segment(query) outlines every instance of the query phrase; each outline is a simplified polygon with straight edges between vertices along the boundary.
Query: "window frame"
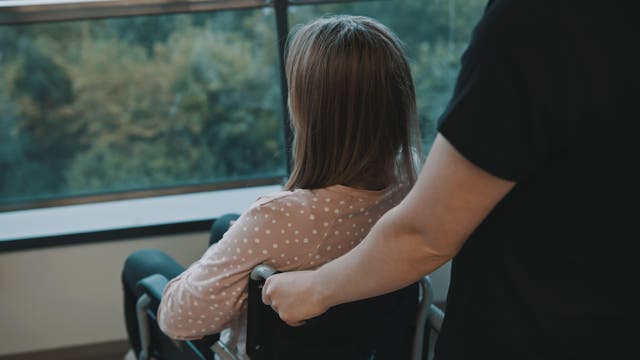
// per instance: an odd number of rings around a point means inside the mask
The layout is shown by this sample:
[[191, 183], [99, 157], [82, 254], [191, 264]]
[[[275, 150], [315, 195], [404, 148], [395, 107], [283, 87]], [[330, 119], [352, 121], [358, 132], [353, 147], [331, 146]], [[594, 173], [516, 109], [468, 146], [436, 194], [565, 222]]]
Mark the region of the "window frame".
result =
[[[275, 12], [279, 59], [277, 64], [280, 76], [281, 102], [285, 157], [285, 176], [288, 176], [291, 164], [291, 145], [293, 137], [289, 124], [287, 105], [287, 84], [284, 69], [284, 52], [288, 31], [287, 10], [290, 0], [117, 0], [12, 0], [8, 1], [0, 1], [0, 26], [25, 24], [46, 23], [65, 21], [101, 19], [105, 18], [169, 14], [176, 13], [192, 13], [273, 7]], [[135, 199], [168, 195], [223, 190], [237, 188], [277, 184], [282, 183], [282, 176], [265, 176], [226, 180], [212, 180], [204, 184], [167, 186], [148, 189], [134, 189], [93, 194], [58, 196], [48, 198], [4, 203], [0, 203], [0, 216], [3, 212], [120, 200], [125, 199]]]
[[[9, 0], [0, 2], [0, 26], [123, 17], [183, 13], [193, 13], [217, 11], [264, 8], [269, 7], [273, 8], [278, 42], [278, 68], [280, 76], [282, 118], [286, 165], [286, 177], [290, 172], [293, 135], [289, 121], [288, 104], [288, 89], [284, 68], [286, 43], [290, 29], [288, 19], [290, 6], [361, 2], [387, 0], [178, 0]], [[139, 190], [129, 190], [88, 195], [68, 196], [0, 204], [0, 223], [20, 213], [27, 214], [31, 211], [65, 209], [70, 207], [106, 203], [118, 204], [124, 201], [142, 201], [177, 195], [224, 193], [233, 190], [240, 189], [250, 193], [254, 189], [283, 184], [283, 176], [266, 176], [226, 181], [213, 181], [209, 183], [193, 185], [181, 185]], [[218, 214], [212, 214], [212, 218], [147, 224], [111, 229], [72, 232], [60, 234], [53, 232], [49, 235], [8, 238], [0, 236], [0, 252], [20, 250], [42, 247], [94, 242], [173, 234], [207, 230]]]

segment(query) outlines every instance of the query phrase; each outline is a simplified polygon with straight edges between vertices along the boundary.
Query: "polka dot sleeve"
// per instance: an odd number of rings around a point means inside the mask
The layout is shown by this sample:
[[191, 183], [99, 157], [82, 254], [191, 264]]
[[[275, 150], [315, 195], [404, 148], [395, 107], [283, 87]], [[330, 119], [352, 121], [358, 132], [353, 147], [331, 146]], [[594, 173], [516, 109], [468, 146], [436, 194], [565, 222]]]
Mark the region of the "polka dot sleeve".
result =
[[218, 333], [239, 316], [244, 309], [248, 295], [247, 285], [250, 272], [257, 264], [268, 263], [277, 268], [280, 263], [304, 260], [302, 254], [309, 253], [312, 243], [307, 237], [296, 241], [284, 239], [283, 235], [297, 224], [292, 217], [293, 211], [283, 211], [267, 204], [255, 206], [242, 215], [231, 227], [219, 242], [210, 247], [202, 257], [181, 274], [169, 282], [164, 291], [161, 303], [158, 310], [158, 323], [163, 332], [172, 338], [181, 340], [197, 339], [209, 334]]

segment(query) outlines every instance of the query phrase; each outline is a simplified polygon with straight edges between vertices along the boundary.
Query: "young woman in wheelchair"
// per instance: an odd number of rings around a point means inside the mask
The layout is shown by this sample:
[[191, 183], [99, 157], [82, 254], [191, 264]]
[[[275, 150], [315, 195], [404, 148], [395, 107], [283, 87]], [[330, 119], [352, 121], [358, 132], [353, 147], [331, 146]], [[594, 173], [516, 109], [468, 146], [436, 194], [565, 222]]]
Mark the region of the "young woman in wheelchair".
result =
[[401, 201], [415, 180], [421, 153], [413, 82], [408, 63], [399, 40], [389, 29], [376, 21], [365, 17], [336, 16], [318, 19], [300, 28], [290, 40], [286, 62], [286, 72], [289, 88], [289, 106], [295, 137], [293, 147], [293, 169], [283, 191], [262, 196], [232, 225], [219, 242], [211, 246], [200, 259], [169, 282], [164, 291], [158, 314], [159, 327], [171, 338], [185, 340], [221, 332], [221, 341], [241, 355], [245, 354], [246, 305], [248, 277], [253, 267], [264, 262], [280, 271], [313, 269], [347, 252], [358, 244], [382, 215]]

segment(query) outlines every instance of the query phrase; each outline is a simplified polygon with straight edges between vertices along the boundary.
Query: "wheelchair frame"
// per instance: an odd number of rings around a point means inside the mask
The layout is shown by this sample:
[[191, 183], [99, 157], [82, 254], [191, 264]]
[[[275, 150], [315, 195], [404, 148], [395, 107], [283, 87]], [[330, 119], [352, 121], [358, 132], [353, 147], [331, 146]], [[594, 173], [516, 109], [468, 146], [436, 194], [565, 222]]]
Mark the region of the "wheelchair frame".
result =
[[[437, 338], [441, 328], [444, 316], [444, 312], [433, 304], [433, 288], [429, 277], [425, 276], [419, 282], [419, 289], [418, 310], [415, 322], [416, 328], [412, 341], [411, 360], [418, 360], [423, 359], [427, 360], [432, 358], [433, 352], [434, 334]], [[155, 317], [151, 305], [155, 302], [159, 303], [164, 288], [168, 282], [167, 278], [157, 273], [141, 280], [138, 285], [144, 292], [136, 303], [141, 350], [138, 356], [140, 360], [150, 360], [151, 333], [150, 316]], [[195, 341], [185, 341], [190, 348], [203, 359], [215, 358], [214, 354], [225, 360], [239, 360], [235, 353], [226, 347], [224, 343], [214, 338], [216, 341], [208, 348], [212, 351], [211, 355], [202, 354], [204, 344], [199, 344]], [[277, 271], [271, 267], [266, 265], [257, 265], [250, 274], [251, 280], [262, 282]], [[424, 347], [425, 332], [429, 330], [426, 359], [424, 357]]]

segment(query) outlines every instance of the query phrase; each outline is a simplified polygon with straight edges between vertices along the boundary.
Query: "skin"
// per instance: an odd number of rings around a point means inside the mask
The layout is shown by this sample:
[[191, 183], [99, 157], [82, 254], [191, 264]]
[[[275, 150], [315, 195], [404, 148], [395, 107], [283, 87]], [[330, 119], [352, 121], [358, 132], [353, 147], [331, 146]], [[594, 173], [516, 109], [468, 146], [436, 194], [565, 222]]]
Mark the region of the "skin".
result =
[[266, 281], [262, 294], [262, 300], [276, 311], [282, 320], [293, 326], [303, 325], [304, 320], [323, 314], [330, 306], [383, 294], [407, 286], [441, 266], [455, 256], [471, 233], [485, 218], [502, 198], [514, 187], [515, 183], [497, 177], [483, 170], [463, 157], [440, 133], [436, 139], [415, 185], [403, 202], [383, 216], [359, 245], [343, 256], [330, 262], [315, 270], [283, 273], [272, 276]]

